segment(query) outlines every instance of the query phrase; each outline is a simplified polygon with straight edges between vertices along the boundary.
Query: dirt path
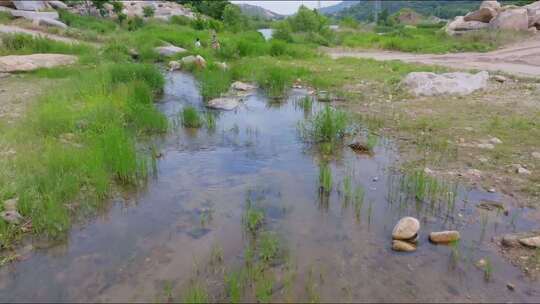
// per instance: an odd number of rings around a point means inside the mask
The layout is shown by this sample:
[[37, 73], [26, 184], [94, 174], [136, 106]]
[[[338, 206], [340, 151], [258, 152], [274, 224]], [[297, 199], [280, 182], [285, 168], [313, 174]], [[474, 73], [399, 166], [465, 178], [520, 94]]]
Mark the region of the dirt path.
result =
[[406, 62], [445, 66], [453, 68], [466, 69], [474, 69], [503, 72], [523, 77], [540, 77], [540, 37], [538, 36], [516, 44], [511, 45], [495, 51], [484, 53], [476, 53], [470, 52], [466, 53], [446, 54], [439, 55], [431, 54], [415, 54], [391, 51], [373, 50], [366, 50], [336, 49], [329, 48], [324, 50], [334, 59], [344, 57], [370, 58], [377, 60], [400, 60]]
[[0, 34], [4, 33], [7, 34], [19, 33], [26, 34], [36, 37], [42, 37], [50, 39], [67, 43], [81, 43], [81, 41], [74, 39], [57, 35], [47, 33], [35, 30], [25, 29], [20, 27], [5, 25], [0, 25]]

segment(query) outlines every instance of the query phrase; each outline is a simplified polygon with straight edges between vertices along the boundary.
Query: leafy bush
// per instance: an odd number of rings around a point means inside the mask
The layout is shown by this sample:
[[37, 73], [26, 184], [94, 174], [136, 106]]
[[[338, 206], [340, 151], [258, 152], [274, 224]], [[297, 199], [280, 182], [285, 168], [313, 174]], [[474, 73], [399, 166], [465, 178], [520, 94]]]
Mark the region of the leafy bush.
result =
[[148, 5], [143, 7], [143, 13], [144, 17], [149, 18], [153, 17], [155, 13], [155, 10], [153, 6]]
[[270, 51], [270, 55], [273, 56], [281, 56], [287, 53], [287, 45], [285, 42], [278, 40], [276, 40], [272, 39], [271, 44]]

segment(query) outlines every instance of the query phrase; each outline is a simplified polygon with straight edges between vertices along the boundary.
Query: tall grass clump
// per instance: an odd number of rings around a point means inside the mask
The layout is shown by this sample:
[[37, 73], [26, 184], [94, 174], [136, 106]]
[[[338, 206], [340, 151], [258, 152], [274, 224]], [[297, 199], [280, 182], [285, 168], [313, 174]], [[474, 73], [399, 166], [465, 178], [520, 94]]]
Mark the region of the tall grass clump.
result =
[[346, 133], [349, 121], [345, 112], [335, 109], [327, 105], [324, 110], [320, 111], [300, 125], [302, 136], [307, 140], [314, 143], [332, 143], [343, 138]]
[[227, 92], [232, 82], [232, 77], [230, 72], [222, 70], [216, 67], [209, 67], [208, 69], [200, 70], [195, 73], [197, 79], [199, 80], [201, 93], [204, 99], [204, 100], [208, 100], [219, 97], [222, 93]]
[[[54, 238], [65, 236], [73, 217], [93, 212], [102, 206], [102, 202], [107, 196], [112, 185], [122, 186], [137, 185], [145, 180], [150, 170], [150, 156], [137, 149], [137, 134], [166, 131], [168, 121], [153, 107], [153, 97], [162, 89], [163, 79], [156, 67], [126, 64], [118, 65], [112, 64], [74, 75], [61, 90], [51, 91], [42, 96], [34, 106], [29, 109], [27, 117], [17, 127], [17, 154], [13, 162], [13, 196], [19, 197], [19, 211], [24, 218], [32, 223], [31, 232]], [[0, 225], [0, 240], [4, 246], [16, 229]]]
[[291, 87], [293, 79], [293, 74], [292, 76], [291, 71], [286, 68], [275, 66], [270, 66], [261, 70], [257, 76], [257, 81], [261, 87], [265, 90], [268, 95], [273, 98], [279, 98], [283, 96], [287, 89]]
[[29, 35], [21, 34], [9, 34], [1, 36], [0, 55], [10, 55], [12, 54], [21, 55], [39, 53], [75, 54], [80, 55], [95, 52], [94, 48], [88, 45], [82, 44], [71, 44], [44, 38], [38, 37], [33, 37]]
[[191, 106], [188, 106], [183, 109], [181, 113], [181, 117], [182, 125], [187, 128], [198, 128], [202, 126], [203, 124], [203, 120], [197, 109]]
[[321, 194], [329, 195], [332, 190], [332, 184], [333, 186], [332, 178], [332, 174], [330, 166], [325, 163], [320, 165], [319, 170], [319, 190]]
[[104, 34], [112, 32], [117, 29], [117, 24], [113, 21], [109, 19], [92, 17], [93, 16], [85, 16], [77, 14], [72, 13], [64, 10], [59, 10], [60, 21], [64, 22], [68, 27], [84, 30], [90, 30], [95, 32], [99, 34]]

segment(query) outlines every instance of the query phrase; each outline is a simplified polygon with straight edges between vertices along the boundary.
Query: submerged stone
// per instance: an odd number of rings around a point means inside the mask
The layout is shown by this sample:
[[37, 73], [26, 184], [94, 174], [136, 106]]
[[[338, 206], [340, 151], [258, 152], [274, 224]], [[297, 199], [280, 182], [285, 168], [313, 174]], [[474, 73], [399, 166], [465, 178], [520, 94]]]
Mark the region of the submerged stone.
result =
[[535, 237], [531, 237], [519, 239], [519, 243], [527, 247], [536, 248], [540, 248], [540, 236], [533, 236]]
[[395, 240], [408, 240], [414, 238], [417, 234], [420, 228], [420, 223], [416, 218], [410, 217], [405, 217], [400, 219], [394, 228], [392, 234], [392, 238]]
[[209, 101], [206, 106], [210, 108], [224, 110], [233, 110], [239, 106], [239, 101], [237, 98], [227, 97], [223, 97], [221, 98], [217, 98]]
[[447, 243], [454, 242], [460, 239], [460, 233], [457, 231], [443, 231], [439, 232], [434, 232], [430, 233], [429, 238], [431, 242], [439, 244], [442, 243]]
[[392, 248], [394, 251], [405, 252], [412, 252], [416, 250], [416, 246], [414, 244], [407, 242], [399, 240], [393, 240], [392, 243]]

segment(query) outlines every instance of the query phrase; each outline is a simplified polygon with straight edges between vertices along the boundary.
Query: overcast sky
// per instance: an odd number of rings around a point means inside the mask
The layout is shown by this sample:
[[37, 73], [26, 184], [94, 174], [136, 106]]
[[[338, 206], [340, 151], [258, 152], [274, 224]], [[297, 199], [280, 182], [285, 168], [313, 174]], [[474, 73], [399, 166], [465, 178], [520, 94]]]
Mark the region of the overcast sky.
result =
[[[284, 14], [291, 14], [295, 13], [302, 4], [308, 7], [313, 8], [318, 8], [318, 1], [312, 1], [308, 0], [300, 1], [256, 1], [240, 0], [230, 2], [237, 3], [246, 3], [256, 5], [268, 9], [277, 13]], [[337, 1], [321, 0], [321, 7], [333, 5], [342, 1]]]

